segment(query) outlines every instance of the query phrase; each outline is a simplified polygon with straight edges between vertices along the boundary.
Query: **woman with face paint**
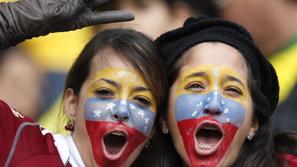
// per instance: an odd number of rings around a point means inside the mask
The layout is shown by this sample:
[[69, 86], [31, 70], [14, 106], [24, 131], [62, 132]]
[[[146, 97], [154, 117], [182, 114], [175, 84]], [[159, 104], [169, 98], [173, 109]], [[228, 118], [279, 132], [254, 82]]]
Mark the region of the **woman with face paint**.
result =
[[72, 67], [66, 80], [65, 101], [65, 110], [70, 121], [68, 126], [69, 130], [73, 131], [71, 136], [66, 137], [65, 141], [75, 144], [81, 156], [78, 166], [84, 165], [88, 166], [112, 167], [130, 166], [139, 154], [152, 134], [155, 119], [159, 114], [157, 110], [163, 98], [166, 88], [165, 76], [162, 62], [157, 51], [153, 45], [152, 41], [142, 34], [132, 30], [119, 30], [107, 30], [97, 35], [84, 49]]
[[275, 166], [271, 133], [270, 117], [277, 105], [279, 88], [277, 77], [273, 68], [255, 45], [250, 35], [243, 27], [227, 21], [205, 17], [189, 18], [181, 28], [166, 33], [159, 37], [156, 41], [166, 60], [170, 88], [166, 120], [175, 148], [187, 166], [197, 167], [206, 166], [212, 167], [217, 166]]
[[[147, 37], [141, 33], [133, 30], [117, 29], [103, 31], [95, 36], [85, 47], [71, 68], [66, 81], [64, 97], [64, 109], [69, 119], [65, 128], [71, 132], [70, 136], [54, 135], [39, 127], [40, 126], [7, 105], [0, 100], [0, 120], [1, 124], [0, 129], [1, 134], [0, 141], [2, 147], [0, 153], [0, 161], [3, 166], [18, 166], [34, 165], [38, 166], [42, 162], [47, 162], [47, 166], [63, 166], [82, 167], [86, 166], [113, 167], [124, 167], [131, 166], [134, 161], [142, 151], [145, 146], [153, 136], [153, 131], [158, 131], [158, 127], [157, 120], [160, 114], [158, 107], [161, 103], [165, 93], [166, 87], [166, 79], [164, 65], [152, 41]], [[142, 153], [143, 157], [147, 153]], [[137, 164], [142, 164], [138, 160]]]

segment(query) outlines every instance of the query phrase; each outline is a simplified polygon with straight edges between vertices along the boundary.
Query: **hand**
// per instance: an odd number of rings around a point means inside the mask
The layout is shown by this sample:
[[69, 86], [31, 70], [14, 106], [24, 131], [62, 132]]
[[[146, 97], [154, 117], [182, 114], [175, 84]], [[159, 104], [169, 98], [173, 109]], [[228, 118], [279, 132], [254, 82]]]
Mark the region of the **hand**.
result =
[[16, 2], [0, 3], [0, 44], [1, 50], [16, 44], [26, 39], [43, 35], [45, 35], [51, 32], [59, 32], [79, 29], [88, 26], [97, 24], [134, 20], [134, 15], [126, 11], [96, 11], [97, 8], [109, 0], [20, 0]]

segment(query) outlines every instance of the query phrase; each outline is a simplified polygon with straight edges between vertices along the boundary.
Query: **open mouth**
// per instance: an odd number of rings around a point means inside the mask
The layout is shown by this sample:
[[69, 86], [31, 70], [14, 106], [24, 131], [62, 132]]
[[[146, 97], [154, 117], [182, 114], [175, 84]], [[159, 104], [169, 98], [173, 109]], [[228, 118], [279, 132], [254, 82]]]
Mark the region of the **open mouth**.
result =
[[122, 130], [113, 130], [106, 133], [103, 138], [103, 150], [105, 157], [111, 160], [115, 160], [119, 158], [122, 154], [128, 142], [128, 136], [126, 132]]
[[195, 141], [195, 149], [198, 155], [209, 155], [215, 152], [218, 148], [223, 138], [224, 134], [224, 132], [217, 122], [207, 120], [202, 122], [197, 126], [195, 136], [194, 136], [196, 140]]

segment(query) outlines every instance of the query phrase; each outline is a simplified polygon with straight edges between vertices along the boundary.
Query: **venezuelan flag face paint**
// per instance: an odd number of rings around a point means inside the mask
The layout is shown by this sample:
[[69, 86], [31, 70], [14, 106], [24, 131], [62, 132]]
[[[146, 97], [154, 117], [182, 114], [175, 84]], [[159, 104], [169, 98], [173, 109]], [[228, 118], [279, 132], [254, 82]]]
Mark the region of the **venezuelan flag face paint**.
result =
[[175, 93], [176, 97], [175, 104], [175, 116], [178, 128], [183, 141], [184, 147], [188, 156], [191, 166], [217, 166], [220, 162], [231, 143], [236, 133], [244, 121], [245, 114], [249, 99], [249, 92], [246, 83], [246, 79], [244, 79], [235, 71], [227, 67], [220, 67], [209, 65], [189, 69], [181, 73], [176, 85]]
[[122, 166], [139, 145], [143, 144], [150, 134], [153, 127], [156, 111], [156, 104], [154, 99], [146, 84], [143, 81], [136, 73], [125, 69], [107, 68], [97, 72], [92, 83], [88, 89], [88, 93], [84, 108], [85, 112], [85, 119], [87, 131], [91, 141], [94, 157], [100, 167], [117, 167]]

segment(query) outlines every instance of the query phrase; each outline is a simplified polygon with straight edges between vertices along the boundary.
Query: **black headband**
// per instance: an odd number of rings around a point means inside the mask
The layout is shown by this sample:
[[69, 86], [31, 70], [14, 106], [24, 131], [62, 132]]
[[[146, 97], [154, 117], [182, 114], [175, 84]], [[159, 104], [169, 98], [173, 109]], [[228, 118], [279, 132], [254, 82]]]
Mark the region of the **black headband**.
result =
[[208, 42], [212, 41], [225, 43], [235, 48], [241, 52], [244, 58], [250, 65], [254, 78], [258, 81], [260, 85], [258, 85], [263, 93], [269, 101], [272, 112], [274, 111], [277, 105], [279, 96], [279, 88], [278, 81], [276, 73], [274, 69], [254, 43], [254, 42], [250, 34], [242, 27], [234, 23], [220, 19], [209, 18], [205, 16], [201, 16], [197, 18], [191, 17], [185, 21], [184, 26], [180, 28], [166, 33], [160, 36], [156, 41], [157, 45], [161, 51], [165, 59], [167, 64], [167, 68], [172, 68], [172, 67], [182, 55], [183, 52], [193, 46], [203, 42]]

